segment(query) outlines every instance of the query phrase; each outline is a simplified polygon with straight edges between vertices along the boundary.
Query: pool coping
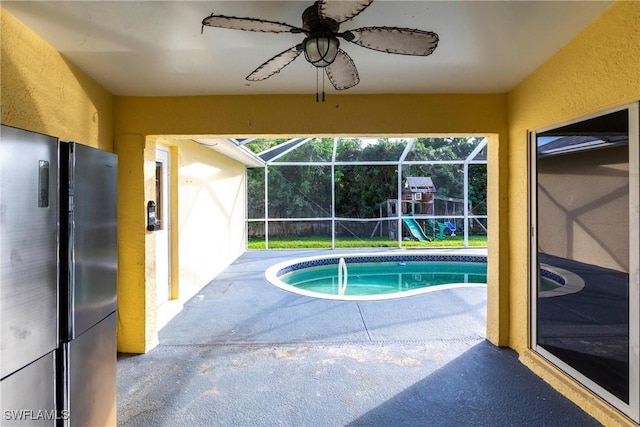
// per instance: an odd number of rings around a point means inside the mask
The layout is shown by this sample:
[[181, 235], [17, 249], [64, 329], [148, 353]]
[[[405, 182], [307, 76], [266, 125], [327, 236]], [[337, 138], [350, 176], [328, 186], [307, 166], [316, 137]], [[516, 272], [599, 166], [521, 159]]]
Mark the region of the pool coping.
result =
[[378, 259], [383, 259], [387, 262], [422, 261], [440, 262], [445, 261], [487, 263], [487, 256], [474, 251], [433, 251], [398, 250], [385, 252], [354, 252], [335, 253], [299, 258], [278, 263], [268, 268], [264, 275], [266, 280], [272, 285], [289, 292], [314, 298], [345, 301], [376, 301], [401, 298], [432, 292], [450, 289], [465, 288], [486, 288], [486, 283], [455, 283], [439, 285], [411, 290], [378, 295], [337, 295], [327, 294], [305, 290], [285, 283], [278, 278], [282, 275], [295, 270], [317, 266], [337, 264], [342, 257], [346, 260]]
[[540, 276], [558, 282], [561, 286], [552, 290], [544, 291], [538, 291], [538, 298], [547, 298], [567, 295], [579, 292], [585, 287], [585, 281], [577, 274], [562, 268], [543, 263], [540, 263]]

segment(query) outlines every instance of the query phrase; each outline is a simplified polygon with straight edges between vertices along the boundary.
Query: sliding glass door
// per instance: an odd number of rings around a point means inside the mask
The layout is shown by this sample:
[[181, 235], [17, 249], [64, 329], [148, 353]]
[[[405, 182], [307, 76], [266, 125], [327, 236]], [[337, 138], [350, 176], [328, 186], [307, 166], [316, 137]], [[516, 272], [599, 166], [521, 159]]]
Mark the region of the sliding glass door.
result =
[[638, 279], [639, 203], [638, 104], [625, 107], [532, 134], [532, 299], [532, 348], [577, 380], [638, 422], [639, 373], [638, 366]]

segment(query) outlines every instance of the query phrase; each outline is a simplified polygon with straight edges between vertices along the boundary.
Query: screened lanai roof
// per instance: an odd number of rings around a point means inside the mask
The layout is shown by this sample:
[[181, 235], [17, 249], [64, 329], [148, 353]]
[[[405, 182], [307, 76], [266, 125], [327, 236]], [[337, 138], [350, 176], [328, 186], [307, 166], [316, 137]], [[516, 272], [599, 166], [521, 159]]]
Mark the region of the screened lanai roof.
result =
[[477, 137], [413, 138], [359, 137], [361, 138], [316, 138], [264, 139], [233, 139], [233, 143], [251, 151], [266, 164], [345, 164], [349, 163], [384, 164], [409, 163], [416, 162], [461, 163], [486, 162], [486, 139]]
[[413, 138], [361, 137], [339, 138], [319, 138], [299, 137], [280, 139], [242, 138], [196, 139], [194, 141], [213, 150], [239, 161], [249, 167], [260, 167], [272, 164], [364, 164], [431, 163], [448, 163], [452, 164], [469, 163], [485, 163], [487, 158], [487, 140], [479, 137], [457, 137], [435, 138], [431, 137]]

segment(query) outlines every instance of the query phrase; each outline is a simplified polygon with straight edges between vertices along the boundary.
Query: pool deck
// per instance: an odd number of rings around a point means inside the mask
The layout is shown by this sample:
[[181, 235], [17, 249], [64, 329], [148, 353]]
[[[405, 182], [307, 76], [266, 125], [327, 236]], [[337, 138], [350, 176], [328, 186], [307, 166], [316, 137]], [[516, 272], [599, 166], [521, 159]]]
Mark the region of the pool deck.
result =
[[[293, 258], [355, 251], [311, 251], [255, 251], [245, 253], [187, 303], [182, 311], [160, 331], [160, 345], [145, 355], [118, 355], [118, 426], [126, 426], [419, 426], [570, 426], [596, 426], [601, 425], [519, 363], [516, 352], [495, 347], [485, 340], [486, 288], [457, 288], [386, 301], [336, 301], [296, 295], [271, 285], [263, 277], [268, 266]], [[473, 248], [465, 253], [485, 253]]]

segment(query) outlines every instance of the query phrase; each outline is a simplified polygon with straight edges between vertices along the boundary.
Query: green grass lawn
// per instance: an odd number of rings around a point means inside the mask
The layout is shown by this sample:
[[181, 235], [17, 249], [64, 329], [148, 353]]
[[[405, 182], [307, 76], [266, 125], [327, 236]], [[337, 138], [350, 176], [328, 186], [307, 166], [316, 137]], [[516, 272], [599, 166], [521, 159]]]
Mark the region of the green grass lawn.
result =
[[[294, 238], [269, 238], [269, 249], [306, 249], [331, 248], [331, 238], [327, 237], [298, 237]], [[381, 247], [398, 248], [397, 240], [392, 240], [381, 238], [364, 238], [360, 239], [352, 238], [338, 238], [336, 241], [336, 248], [377, 248]], [[438, 240], [430, 242], [410, 241], [403, 241], [402, 246], [408, 248], [453, 247], [460, 247], [464, 245], [464, 240], [463, 236], [459, 235], [454, 237], [447, 236], [444, 240]], [[251, 238], [248, 243], [248, 249], [255, 250], [266, 249], [265, 240], [262, 238]], [[482, 247], [487, 245], [487, 236], [469, 236], [469, 246]]]

